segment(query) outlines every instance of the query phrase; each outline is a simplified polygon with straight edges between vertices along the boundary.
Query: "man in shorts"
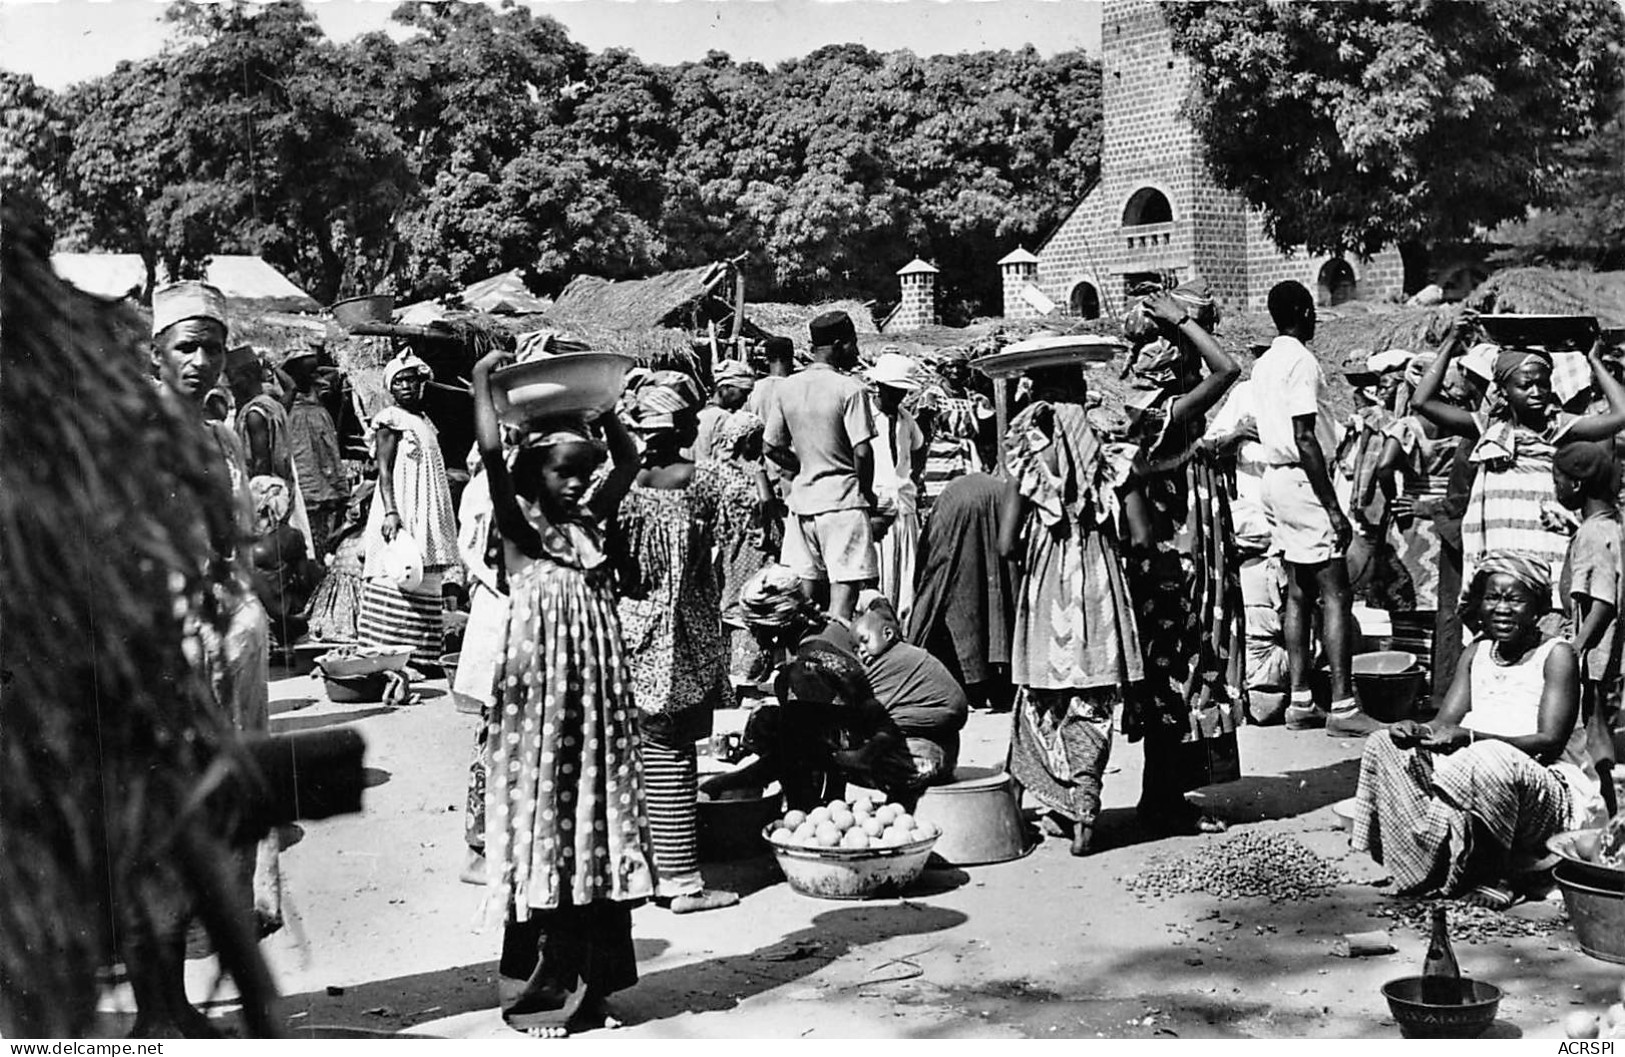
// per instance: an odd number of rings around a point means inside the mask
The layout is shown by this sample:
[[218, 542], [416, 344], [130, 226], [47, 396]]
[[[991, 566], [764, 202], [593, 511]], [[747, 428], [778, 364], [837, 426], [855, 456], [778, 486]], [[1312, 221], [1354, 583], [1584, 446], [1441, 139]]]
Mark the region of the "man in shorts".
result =
[[[1345, 559], [1353, 530], [1334, 493], [1329, 464], [1336, 440], [1321, 367], [1304, 343], [1314, 337], [1316, 319], [1314, 298], [1303, 284], [1287, 280], [1271, 288], [1267, 304], [1279, 335], [1253, 366], [1253, 392], [1270, 394], [1256, 409], [1257, 431], [1265, 465], [1261, 496], [1276, 547], [1289, 573], [1284, 629], [1290, 672], [1291, 696], [1284, 721], [1291, 730], [1324, 726], [1333, 737], [1362, 737], [1383, 726], [1361, 711], [1352, 691], [1351, 662], [1353, 635], [1352, 596]], [[1322, 615], [1322, 638], [1330, 670], [1331, 714], [1314, 706], [1309, 682], [1313, 664], [1310, 609], [1318, 600]]]
[[809, 597], [843, 621], [851, 620], [859, 589], [878, 579], [878, 562], [870, 519], [876, 507], [871, 442], [876, 432], [864, 383], [847, 372], [858, 364], [856, 330], [845, 312], [828, 312], [811, 321], [812, 364], [778, 383], [765, 425], [764, 446], [767, 457], [793, 476], [788, 493], [782, 561], [798, 574]]

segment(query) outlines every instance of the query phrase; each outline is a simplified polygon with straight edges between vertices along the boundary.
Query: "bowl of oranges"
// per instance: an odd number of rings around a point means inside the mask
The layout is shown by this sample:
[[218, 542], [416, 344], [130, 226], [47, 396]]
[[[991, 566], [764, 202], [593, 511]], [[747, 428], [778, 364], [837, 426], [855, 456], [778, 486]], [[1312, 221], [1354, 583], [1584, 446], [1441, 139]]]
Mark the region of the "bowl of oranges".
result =
[[827, 899], [861, 899], [904, 888], [921, 875], [940, 832], [930, 823], [917, 821], [900, 805], [861, 794], [848, 801], [838, 799], [809, 812], [793, 810], [764, 828], [763, 833], [792, 889], [800, 894]]

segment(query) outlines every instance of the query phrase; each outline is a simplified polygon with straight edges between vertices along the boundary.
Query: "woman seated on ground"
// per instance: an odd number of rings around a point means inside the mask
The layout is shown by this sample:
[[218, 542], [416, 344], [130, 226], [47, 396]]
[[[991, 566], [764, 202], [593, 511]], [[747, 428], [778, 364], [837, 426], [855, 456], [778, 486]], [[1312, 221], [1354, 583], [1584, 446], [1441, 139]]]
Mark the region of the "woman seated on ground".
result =
[[924, 788], [942, 773], [942, 748], [930, 740], [909, 738], [875, 696], [862, 662], [852, 653], [816, 638], [800, 648], [774, 681], [777, 704], [758, 708], [745, 728], [745, 748], [758, 758], [736, 770], [709, 779], [700, 786], [709, 796], [740, 788], [760, 789], [774, 781], [780, 782], [790, 809], [808, 810], [843, 796], [848, 782], [881, 792], [911, 812]]
[[1464, 619], [1479, 635], [1465, 650], [1438, 716], [1426, 724], [1406, 720], [1368, 738], [1361, 763], [1352, 845], [1391, 870], [1399, 893], [1467, 894], [1471, 902], [1502, 909], [1520, 897], [1512, 883], [1517, 864], [1543, 856], [1545, 840], [1559, 832], [1598, 824], [1602, 813], [1598, 777], [1588, 754], [1584, 726], [1578, 723], [1579, 685], [1576, 656], [1568, 642], [1546, 636], [1538, 626], [1551, 597], [1549, 566], [1541, 559], [1513, 552], [1492, 552], [1479, 563], [1463, 604]]

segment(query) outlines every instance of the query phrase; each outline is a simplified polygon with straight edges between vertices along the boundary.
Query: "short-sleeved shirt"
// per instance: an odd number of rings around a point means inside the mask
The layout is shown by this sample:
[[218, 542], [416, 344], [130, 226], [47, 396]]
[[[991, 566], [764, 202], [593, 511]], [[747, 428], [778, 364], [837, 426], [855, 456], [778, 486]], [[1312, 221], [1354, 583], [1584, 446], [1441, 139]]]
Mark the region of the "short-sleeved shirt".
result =
[[944, 665], [923, 648], [905, 643], [896, 643], [883, 654], [865, 664], [876, 697], [885, 707], [898, 728], [907, 736], [940, 740], [959, 731], [966, 723], [969, 705], [963, 689]]
[[778, 386], [784, 381], [786, 376], [767, 375], [757, 380], [745, 405], [745, 409], [755, 414], [765, 422], [769, 419]]
[[764, 447], [794, 450], [800, 468], [790, 486], [786, 504], [792, 513], [807, 516], [868, 506], [860, 491], [854, 447], [874, 439], [876, 432], [864, 383], [821, 363], [815, 363], [779, 383], [764, 431]]
[[[1619, 607], [1625, 592], [1625, 533], [1618, 510], [1610, 510], [1584, 520], [1571, 540], [1561, 579], [1561, 595], [1571, 623], [1570, 634], [1578, 633], [1582, 620], [1580, 596]], [[1620, 618], [1616, 613], [1594, 646], [1584, 652], [1581, 658], [1583, 679], [1611, 680], [1620, 673], [1621, 660], [1618, 646], [1624, 641], [1615, 633]]]
[[1306, 414], [1315, 414], [1315, 433], [1328, 464], [1336, 452], [1336, 432], [1331, 412], [1325, 402], [1325, 380], [1320, 364], [1306, 346], [1296, 338], [1279, 335], [1254, 365], [1251, 379], [1253, 392], [1259, 396], [1254, 408], [1262, 460], [1266, 465], [1288, 466], [1300, 463], [1293, 418]]

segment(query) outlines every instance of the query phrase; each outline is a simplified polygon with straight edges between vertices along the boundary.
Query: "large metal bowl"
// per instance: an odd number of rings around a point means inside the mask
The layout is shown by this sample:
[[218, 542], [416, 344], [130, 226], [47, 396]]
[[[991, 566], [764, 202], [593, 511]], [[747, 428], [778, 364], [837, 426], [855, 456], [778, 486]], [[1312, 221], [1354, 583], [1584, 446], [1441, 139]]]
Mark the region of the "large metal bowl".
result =
[[1436, 1005], [1422, 1001], [1423, 976], [1413, 976], [1393, 980], [1383, 985], [1382, 992], [1405, 1038], [1468, 1039], [1480, 1037], [1494, 1022], [1502, 992], [1498, 987], [1483, 981], [1463, 977], [1455, 981], [1460, 991], [1458, 1002], [1447, 1005]]
[[316, 659], [315, 663], [324, 676], [341, 679], [347, 679], [386, 671], [403, 669], [413, 653], [412, 646], [394, 646], [372, 647], [368, 646], [343, 654], [336, 651], [324, 654]]
[[854, 900], [900, 891], [916, 880], [923, 871], [938, 836], [891, 847], [856, 849], [791, 846], [771, 843], [770, 836], [777, 825], [771, 824], [762, 829], [762, 837], [773, 850], [779, 866], [794, 892], [816, 898]]
[[1566, 863], [1568, 875], [1576, 881], [1611, 891], [1625, 891], [1625, 869], [1604, 864], [1598, 858], [1603, 830], [1598, 828], [1564, 832], [1549, 838], [1547, 842], [1548, 849]]
[[1036, 337], [1008, 345], [999, 351], [973, 360], [970, 365], [990, 378], [1011, 377], [1044, 367], [1105, 363], [1128, 351], [1128, 345], [1119, 338], [1088, 335], [1061, 335]]
[[634, 363], [633, 357], [611, 352], [584, 352], [548, 356], [502, 368], [490, 377], [492, 400], [499, 418], [508, 425], [524, 426], [538, 419], [597, 415], [613, 409], [624, 389], [626, 376]]
[[1617, 963], [1625, 963], [1625, 880], [1617, 879], [1607, 884], [1594, 884], [1589, 876], [1582, 878], [1575, 862], [1566, 859], [1553, 870], [1554, 878], [1562, 892], [1567, 910], [1577, 938], [1584, 952], [1597, 959]]

